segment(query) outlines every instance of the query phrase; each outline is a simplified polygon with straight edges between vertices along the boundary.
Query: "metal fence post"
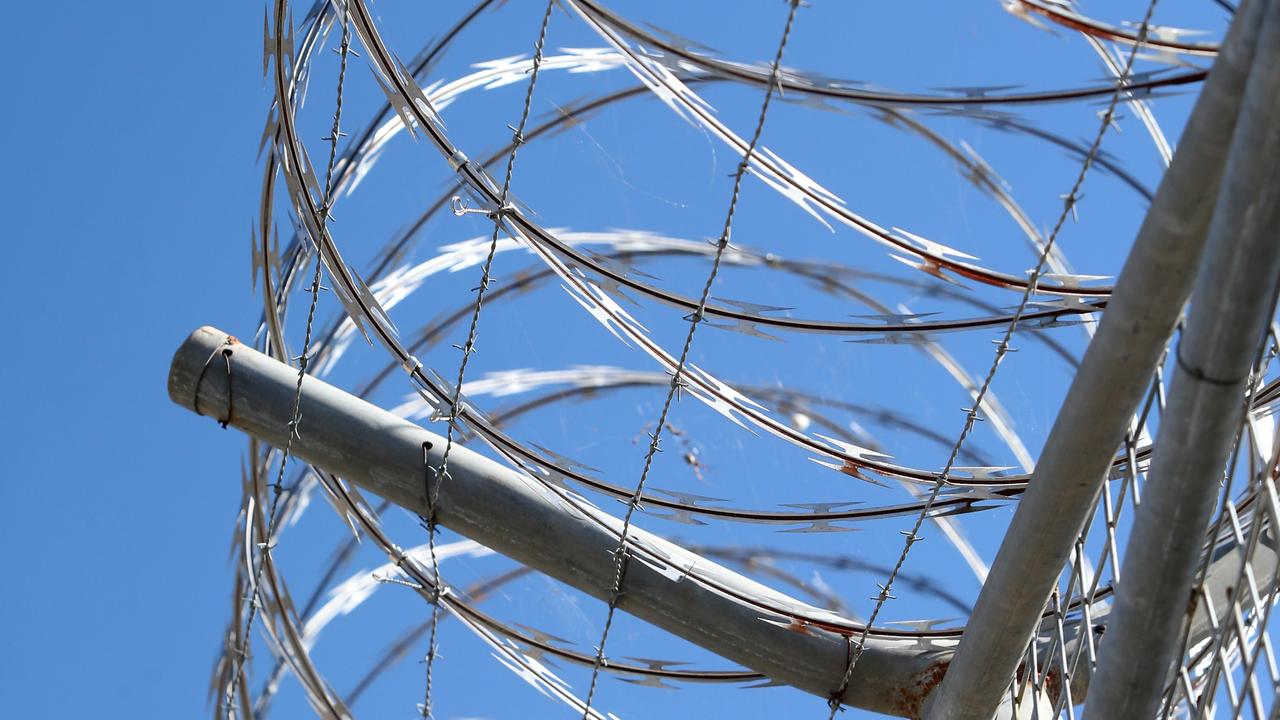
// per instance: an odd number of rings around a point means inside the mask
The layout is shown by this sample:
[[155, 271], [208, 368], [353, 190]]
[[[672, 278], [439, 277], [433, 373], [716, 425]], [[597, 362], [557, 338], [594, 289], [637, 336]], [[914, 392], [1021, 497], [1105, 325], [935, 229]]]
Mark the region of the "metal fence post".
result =
[[1161, 184], [1116, 285], [1100, 326], [1079, 368], [983, 588], [955, 658], [925, 717], [941, 720], [989, 720], [1015, 672], [1092, 503], [1106, 477], [1114, 452], [1121, 442], [1191, 289], [1226, 160], [1225, 149], [1232, 138], [1256, 40], [1263, 0], [1242, 4], [1196, 105], [1172, 163]]
[[1086, 708], [1086, 717], [1153, 718], [1174, 657], [1196, 566], [1204, 547], [1203, 530], [1208, 523], [1241, 412], [1245, 388], [1258, 343], [1273, 311], [1280, 271], [1280, 5], [1271, 5], [1263, 19], [1254, 63], [1209, 233], [1208, 246], [1193, 293], [1187, 326], [1176, 352], [1177, 363], [1166, 411], [1162, 417], [1146, 492], [1137, 512], [1124, 560], [1113, 619], [1101, 649], [1098, 672]]

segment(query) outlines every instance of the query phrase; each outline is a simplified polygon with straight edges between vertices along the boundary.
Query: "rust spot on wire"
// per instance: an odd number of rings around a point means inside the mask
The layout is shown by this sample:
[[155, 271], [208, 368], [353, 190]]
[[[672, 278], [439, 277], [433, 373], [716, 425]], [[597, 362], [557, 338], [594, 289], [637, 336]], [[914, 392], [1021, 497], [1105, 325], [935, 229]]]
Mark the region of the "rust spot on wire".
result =
[[804, 635], [813, 636], [809, 623], [802, 619], [794, 617], [790, 619], [790, 624], [785, 628], [788, 630], [795, 633]]
[[862, 473], [863, 467], [845, 458], [843, 466], [838, 470], [842, 473], [860, 480], [868, 480], [867, 476]]

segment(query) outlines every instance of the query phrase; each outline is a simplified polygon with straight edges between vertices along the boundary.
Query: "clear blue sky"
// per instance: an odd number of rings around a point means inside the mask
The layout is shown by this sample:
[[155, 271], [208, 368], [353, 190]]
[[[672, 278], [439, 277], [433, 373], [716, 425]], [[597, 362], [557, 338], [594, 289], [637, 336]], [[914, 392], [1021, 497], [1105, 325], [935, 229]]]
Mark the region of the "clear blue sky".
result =
[[[180, 411], [165, 396], [165, 379], [172, 351], [193, 328], [208, 323], [245, 336], [253, 333], [259, 306], [250, 286], [249, 224], [256, 211], [261, 173], [255, 156], [269, 98], [261, 79], [261, 4], [102, 3], [18, 3], [9, 13], [2, 127], [10, 158], [0, 184], [0, 238], [8, 256], [9, 313], [0, 373], [6, 397], [2, 419], [5, 582], [0, 598], [0, 688], [10, 717], [191, 717], [203, 715], [209, 673], [228, 613], [231, 573], [227, 554], [238, 506], [242, 436]], [[818, 0], [800, 13], [786, 65], [905, 90], [964, 85], [1075, 86], [1103, 76], [1097, 62], [1079, 38], [1045, 34], [1004, 15], [997, 2], [927, 3], [911, 9]], [[517, 169], [515, 191], [549, 226], [591, 231], [626, 226], [698, 239], [718, 232], [733, 163], [726, 152], [647, 98], [595, 117], [545, 151], [532, 150]], [[991, 228], [1020, 253], [999, 268], [1019, 273], [1030, 257], [1006, 217], [956, 179], [949, 163], [870, 121], [783, 105], [766, 129], [765, 142], [882, 224], [907, 227], [986, 258], [1000, 258]], [[928, 364], [891, 349], [787, 337], [795, 354], [832, 353], [820, 369], [788, 360], [769, 344], [708, 330], [706, 363], [714, 370], [760, 383], [809, 380], [809, 389], [877, 403], [900, 402], [943, 435], [959, 431], [961, 397], [934, 368], [928, 386], [914, 373]], [[517, 310], [493, 310], [491, 337], [515, 338], [490, 352], [475, 371], [607, 362], [647, 370], [654, 365], [581, 319], [554, 286]], [[431, 149], [398, 138], [376, 176], [338, 214], [344, 242], [362, 262], [447, 176]], [[769, 60], [786, 10], [783, 2], [609, 3], [624, 12], [704, 41], [732, 59]], [[562, 717], [568, 713], [504, 673], [475, 641], [459, 632], [445, 636], [441, 717]], [[1037, 225], [1051, 224], [1077, 162], [1057, 150], [962, 120], [933, 118], [930, 125], [952, 142], [969, 142], [1008, 179]], [[794, 256], [825, 257], [876, 269], [895, 267], [878, 246], [843, 230], [836, 241], [818, 225], [748, 180], [741, 242]], [[634, 690], [610, 680], [602, 706], [629, 719], [687, 704], [688, 712], [822, 715], [823, 702], [786, 690]], [[1140, 199], [1111, 178], [1087, 187], [1082, 222], [1069, 228], [1063, 244], [1082, 272], [1114, 273], [1144, 207]], [[523, 0], [493, 16], [459, 45], [433, 77], [455, 78], [477, 61], [529, 52], [541, 3]], [[468, 98], [443, 114], [453, 136], [476, 155], [494, 146], [517, 116], [522, 84]], [[1002, 392], [1034, 452], [1052, 420], [1055, 390], [1041, 386], [1051, 359], [1019, 360]], [[724, 490], [743, 505], [768, 495], [756, 476], [743, 488], [722, 478], [760, 469], [789, 481], [792, 465], [751, 455], [751, 439], [690, 409], [687, 421], [708, 423], [708, 437], [732, 449], [718, 461]], [[432, 3], [431, 12], [398, 0], [378, 0], [389, 41], [406, 60], [470, 3]], [[410, 717], [419, 694], [412, 659], [356, 711], [370, 717]], [[319, 656], [335, 666], [348, 651], [368, 659], [394, 635], [377, 618], [357, 618]], [[618, 472], [631, 473], [643, 448], [586, 444], [562, 417], [527, 435], [585, 456], [633, 453]], [[1107, 148], [1149, 186], [1158, 178], [1160, 163], [1133, 119]], [[587, 646], [605, 608], [563, 595], [548, 582], [528, 584], [565, 608], [557, 619]], [[604, 80], [549, 77], [534, 112], [632, 81], [617, 70]], [[1092, 136], [1094, 106], [1051, 106], [1026, 116], [1073, 139]], [[891, 556], [900, 519], [873, 532], [823, 536], [821, 548]], [[1170, 0], [1156, 18], [1220, 33], [1225, 15], [1208, 0]], [[758, 92], [707, 90], [738, 134], [748, 135]], [[364, 126], [377, 91], [362, 60], [353, 62], [349, 128]], [[433, 248], [485, 232], [481, 221], [446, 219], [408, 258], [423, 261]], [[296, 536], [319, 550], [296, 555], [304, 579], [338, 536], [328, 515]], [[655, 414], [655, 398], [630, 396], [607, 408], [611, 420], [637, 433]], [[327, 63], [315, 78], [307, 117], [317, 139], [327, 124], [333, 77]], [[557, 10], [548, 43], [552, 48], [600, 46], [577, 20]], [[381, 362], [380, 350], [357, 346], [334, 381], [349, 386]], [[787, 289], [730, 274], [725, 296], [765, 302]], [[958, 594], [972, 599], [977, 585], [940, 552], [920, 569], [954, 580]], [[989, 358], [988, 334], [949, 346], [975, 374]], [[1175, 96], [1155, 106], [1175, 139], [1189, 101]], [[680, 331], [651, 307], [641, 314], [671, 348]], [[769, 539], [763, 530], [733, 527], [714, 537], [723, 543]], [[862, 577], [845, 592], [862, 615], [874, 587]], [[666, 275], [690, 293], [703, 269], [673, 266]], [[1140, 17], [1143, 3], [1097, 8], [1109, 21]], [[406, 326], [434, 311], [422, 300], [395, 317]], [[297, 695], [282, 697], [278, 717], [306, 715]], [[459, 298], [473, 270], [445, 285], [439, 296]], [[389, 612], [422, 613], [416, 601], [398, 599], [381, 606]], [[449, 376], [457, 357], [438, 348], [431, 361]], [[806, 297], [820, 315], [858, 313]], [[806, 464], [798, 483], [832, 482]], [[649, 523], [659, 531], [681, 536], [685, 527]], [[1060, 361], [1050, 370], [1055, 388], [1066, 375]], [[383, 394], [388, 405], [409, 390], [398, 386]], [[405, 545], [422, 541], [406, 521]], [[397, 208], [381, 216], [374, 199]], [[943, 452], [930, 446], [924, 465]]]
[[10, 251], [14, 306], [0, 374], [5, 385], [3, 495], [11, 519], [4, 524], [3, 544], [10, 549], [0, 629], [6, 714], [15, 717], [192, 717], [202, 712], [204, 690], [229, 590], [226, 560], [240, 439], [183, 417], [166, 400], [165, 378], [172, 349], [196, 325], [214, 319], [245, 326], [254, 315], [246, 256], [246, 229], [255, 191], [254, 154], [266, 98], [260, 90], [260, 9], [249, 5], [208, 7], [158, 2], [127, 4], [79, 2], [13, 6], [11, 50], [22, 59], [4, 71], [4, 129], [11, 148], [3, 185], [3, 246]]

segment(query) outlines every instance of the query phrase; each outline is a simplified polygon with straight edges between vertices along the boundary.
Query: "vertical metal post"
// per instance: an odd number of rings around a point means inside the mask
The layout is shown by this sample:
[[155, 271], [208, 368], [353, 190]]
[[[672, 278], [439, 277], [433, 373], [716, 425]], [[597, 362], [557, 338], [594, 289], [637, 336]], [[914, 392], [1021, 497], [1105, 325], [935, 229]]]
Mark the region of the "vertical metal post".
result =
[[952, 720], [990, 720], [1041, 620], [1042, 611], [1106, 475], [1191, 289], [1206, 235], [1253, 55], [1262, 1], [1246, 1], [1240, 8], [1199, 98], [1174, 157], [1136, 239], [1095, 336], [1076, 375], [980, 596], [955, 658], [939, 690], [930, 698], [926, 718]]
[[1176, 351], [1177, 364], [1166, 410], [1162, 418], [1146, 491], [1136, 517], [1124, 559], [1124, 573], [1086, 709], [1087, 718], [1153, 718], [1178, 646], [1178, 636], [1211, 513], [1240, 415], [1245, 386], [1260, 338], [1270, 320], [1280, 276], [1280, 3], [1273, 3], [1264, 14], [1253, 65], [1210, 230], [1205, 258], [1196, 281], [1186, 329]]

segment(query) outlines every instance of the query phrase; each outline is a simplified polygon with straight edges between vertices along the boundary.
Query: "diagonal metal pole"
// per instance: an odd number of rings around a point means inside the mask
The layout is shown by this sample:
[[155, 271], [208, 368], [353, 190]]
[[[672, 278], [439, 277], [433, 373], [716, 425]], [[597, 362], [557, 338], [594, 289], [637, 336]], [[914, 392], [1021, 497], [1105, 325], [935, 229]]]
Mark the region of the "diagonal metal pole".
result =
[[1126, 432], [1189, 293], [1199, 263], [1226, 159], [1224, 150], [1232, 137], [1255, 45], [1263, 1], [1247, 1], [1240, 7], [1189, 120], [1171, 166], [1164, 177], [1127, 259], [1096, 335], [1084, 357], [977, 602], [956, 655], [939, 689], [928, 702], [927, 719], [990, 720], [1041, 621], [1041, 614]]
[[[849, 660], [844, 637], [811, 627], [802, 632], [759, 606], [792, 608], [813, 616], [821, 612], [634, 527], [629, 540], [668, 558], [666, 571], [639, 560], [627, 577], [619, 608], [781, 682], [824, 697], [841, 677]], [[442, 485], [437, 508], [442, 523], [515, 559], [601, 599], [612, 596], [612, 558], [622, 521], [595, 510], [588, 516], [536, 482], [465, 448], [453, 447], [451, 484]], [[416, 512], [427, 504], [421, 466], [424, 443], [430, 443], [429, 458], [440, 456], [445, 439], [311, 377], [304, 386], [300, 408], [308, 421], [305, 430], [292, 440], [296, 456]], [[209, 327], [193, 334], [175, 355], [169, 381], [170, 396], [178, 405], [215, 418], [267, 442], [280, 445], [287, 441], [297, 372]], [[850, 705], [892, 715], [915, 717], [950, 662], [949, 652], [929, 643], [885, 642], [871, 637], [843, 700]], [[1231, 542], [1209, 566], [1204, 585], [1215, 598], [1234, 585], [1240, 568]], [[1273, 549], [1259, 547], [1251, 565], [1259, 576], [1272, 578], [1278, 559]], [[1088, 690], [1088, 669], [1077, 677], [1079, 698]], [[1204, 637], [1206, 626], [1193, 629], [1193, 643]], [[721, 591], [712, 591], [689, 576], [716, 584]], [[1219, 608], [1219, 623], [1229, 608]]]
[[1208, 238], [1206, 256], [1196, 280], [1186, 328], [1175, 354], [1177, 362], [1166, 411], [1162, 417], [1146, 493], [1138, 510], [1124, 560], [1124, 577], [1119, 586], [1114, 619], [1103, 644], [1097, 676], [1086, 707], [1086, 717], [1154, 718], [1177, 648], [1180, 625], [1186, 613], [1195, 569], [1203, 549], [1203, 531], [1209, 522], [1230, 447], [1239, 425], [1241, 403], [1260, 340], [1273, 312], [1280, 272], [1280, 3], [1273, 3], [1265, 11], [1240, 117], [1235, 131]]
[[[437, 488], [423, 485], [423, 448], [431, 463], [440, 463], [445, 439], [315, 378], [303, 385], [300, 409], [307, 422], [292, 441], [293, 455], [417, 513], [428, 510], [428, 492], [439, 492], [436, 513], [441, 524], [604, 601], [614, 590], [614, 560], [623, 521], [583, 504], [574, 505], [536, 481], [464, 447], [451, 448], [450, 480]], [[813, 616], [830, 615], [633, 526], [627, 536], [635, 559], [625, 577], [619, 608], [726, 658], [824, 699], [840, 681], [848, 661], [845, 637], [812, 627], [796, 628], [787, 617], [766, 608], [790, 608]], [[169, 377], [169, 396], [180, 406], [218, 419], [277, 447], [287, 442], [297, 371], [234, 340], [225, 333], [206, 327], [195, 331], [175, 354]], [[891, 715], [914, 717], [946, 661], [935, 648], [871, 639], [844, 701], [854, 706]]]

